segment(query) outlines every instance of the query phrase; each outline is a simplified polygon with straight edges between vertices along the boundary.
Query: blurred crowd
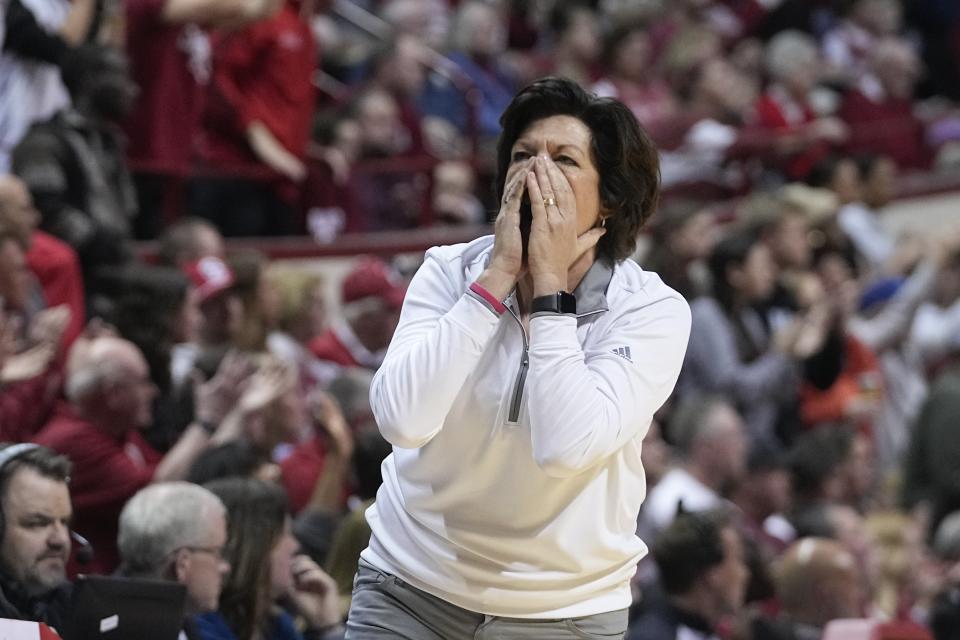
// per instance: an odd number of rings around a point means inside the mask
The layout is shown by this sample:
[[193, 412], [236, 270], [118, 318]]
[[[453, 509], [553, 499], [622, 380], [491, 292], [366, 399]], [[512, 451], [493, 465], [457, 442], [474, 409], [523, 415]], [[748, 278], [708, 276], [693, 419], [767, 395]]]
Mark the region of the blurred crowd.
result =
[[[66, 573], [114, 573], [177, 580], [188, 587], [187, 638], [339, 638], [359, 554], [370, 534], [363, 515], [380, 485], [380, 462], [390, 452], [369, 412], [368, 388], [398, 321], [411, 264], [358, 256], [334, 283], [314, 265], [269, 259], [255, 250], [230, 251], [224, 237], [308, 234], [325, 243], [343, 233], [489, 223], [498, 117], [516, 90], [543, 74], [560, 74], [628, 105], [660, 147], [664, 197], [638, 261], [690, 300], [694, 325], [678, 387], [642, 442], [648, 490], [637, 531], [652, 551], [638, 566], [630, 639], [711, 638], [818, 639], [832, 619], [863, 618], [901, 624], [902, 637], [960, 639], [960, 359], [960, 232], [947, 227], [894, 235], [883, 219], [904, 173], [950, 173], [960, 162], [960, 4], [941, 0], [791, 0], [563, 1], [393, 0], [331, 3], [317, 0], [2, 0], [0, 23], [0, 442], [42, 444], [0, 471], [0, 500], [6, 518], [0, 555], [0, 616], [51, 620], [64, 574], [39, 560], [68, 562]], [[72, 554], [59, 520], [67, 520], [93, 554]], [[134, 239], [156, 239], [156, 261], [138, 259]]]

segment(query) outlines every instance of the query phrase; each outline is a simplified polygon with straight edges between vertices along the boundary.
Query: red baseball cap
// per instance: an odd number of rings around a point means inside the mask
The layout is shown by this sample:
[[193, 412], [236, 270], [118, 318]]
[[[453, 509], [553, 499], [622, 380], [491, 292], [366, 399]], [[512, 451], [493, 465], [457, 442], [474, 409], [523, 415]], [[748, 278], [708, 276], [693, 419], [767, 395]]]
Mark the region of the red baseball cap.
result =
[[342, 283], [342, 302], [346, 304], [369, 297], [377, 297], [383, 300], [393, 309], [400, 309], [406, 292], [406, 287], [400, 283], [397, 276], [385, 262], [374, 257], [361, 258]]
[[231, 288], [235, 282], [234, 273], [224, 261], [217, 257], [209, 256], [188, 264], [183, 268], [186, 274], [197, 288], [199, 300], [201, 304], [209, 300], [215, 296]]

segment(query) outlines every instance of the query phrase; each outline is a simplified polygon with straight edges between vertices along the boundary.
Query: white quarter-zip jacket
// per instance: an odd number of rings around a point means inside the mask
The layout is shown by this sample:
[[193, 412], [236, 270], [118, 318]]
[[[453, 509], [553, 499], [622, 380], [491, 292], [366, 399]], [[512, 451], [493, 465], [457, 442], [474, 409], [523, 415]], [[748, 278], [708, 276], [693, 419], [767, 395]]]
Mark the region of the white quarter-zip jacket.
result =
[[409, 287], [396, 332], [383, 363], [372, 381], [370, 400], [379, 428], [394, 450], [382, 465], [383, 483], [367, 515], [373, 534], [362, 558], [414, 586], [462, 608], [489, 615], [537, 619], [578, 617], [627, 608], [631, 601], [629, 581], [647, 548], [635, 534], [637, 514], [646, 491], [640, 456], [641, 441], [655, 413], [672, 391], [682, 363], [691, 323], [687, 302], [655, 276], [628, 260], [613, 267], [598, 259], [576, 290], [578, 315], [533, 314], [527, 337], [518, 318], [515, 295], [505, 301], [510, 311], [500, 316], [467, 288], [486, 268], [493, 248], [492, 235], [470, 243], [431, 249]]

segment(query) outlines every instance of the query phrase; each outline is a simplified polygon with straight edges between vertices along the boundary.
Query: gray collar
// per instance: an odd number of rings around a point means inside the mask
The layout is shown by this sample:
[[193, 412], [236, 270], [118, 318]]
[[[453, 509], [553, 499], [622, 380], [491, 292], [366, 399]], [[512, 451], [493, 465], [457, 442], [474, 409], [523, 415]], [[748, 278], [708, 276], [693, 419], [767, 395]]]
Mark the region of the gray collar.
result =
[[573, 293], [577, 301], [577, 318], [582, 318], [608, 310], [606, 292], [613, 276], [614, 266], [605, 258], [599, 257], [593, 263]]

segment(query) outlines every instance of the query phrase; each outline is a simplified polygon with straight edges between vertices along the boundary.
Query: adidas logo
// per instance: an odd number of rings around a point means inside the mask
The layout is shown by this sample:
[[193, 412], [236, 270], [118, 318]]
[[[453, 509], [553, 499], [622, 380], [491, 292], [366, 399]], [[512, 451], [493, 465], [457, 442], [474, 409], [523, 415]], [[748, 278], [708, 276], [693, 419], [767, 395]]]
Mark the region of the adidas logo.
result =
[[612, 350], [613, 353], [619, 356], [632, 363], [631, 351], [629, 345], [624, 347], [619, 347]]

